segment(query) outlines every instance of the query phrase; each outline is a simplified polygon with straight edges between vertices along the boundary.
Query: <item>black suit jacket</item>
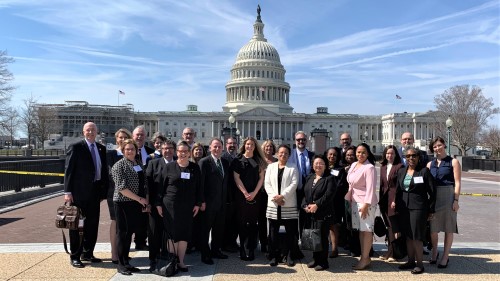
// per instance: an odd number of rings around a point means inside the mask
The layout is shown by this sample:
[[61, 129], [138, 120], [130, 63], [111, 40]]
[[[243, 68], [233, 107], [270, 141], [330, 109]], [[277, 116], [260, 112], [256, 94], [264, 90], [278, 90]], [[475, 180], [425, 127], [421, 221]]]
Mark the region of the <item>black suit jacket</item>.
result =
[[95, 173], [95, 169], [91, 153], [86, 141], [82, 140], [69, 146], [67, 153], [65, 165], [64, 190], [66, 192], [71, 192], [74, 201], [77, 202], [95, 199], [96, 195], [100, 199], [105, 199], [107, 196], [107, 192], [109, 184], [109, 174], [108, 170], [105, 146], [98, 143], [96, 145], [99, 155], [101, 163], [101, 179], [94, 183]]
[[163, 174], [163, 170], [166, 166], [165, 160], [162, 156], [162, 158], [157, 158], [150, 161], [147, 166], [146, 170], [146, 174], [147, 192], [149, 196], [149, 203], [154, 204], [158, 196], [159, 191], [162, 190], [163, 186], [164, 179]]
[[[408, 192], [404, 188], [404, 179], [407, 173], [407, 168], [402, 168], [398, 171], [397, 178], [396, 203], [396, 212], [406, 209], [413, 209], [428, 210], [429, 213], [434, 213], [436, 196], [435, 193], [435, 188], [432, 175], [428, 169], [425, 167], [414, 171]], [[423, 181], [422, 183], [415, 183], [416, 177], [421, 177]]]
[[224, 210], [227, 200], [227, 192], [228, 179], [230, 175], [229, 168], [229, 162], [224, 158], [220, 158], [224, 173], [224, 176], [221, 175], [212, 156], [210, 155], [203, 158], [198, 162], [201, 172], [201, 185], [203, 192], [203, 198], [202, 202], [206, 202], [206, 212], [217, 211]]
[[313, 173], [308, 176], [308, 177], [304, 186], [304, 197], [301, 205], [303, 209], [309, 204], [315, 203], [318, 207], [317, 212], [313, 215], [316, 220], [322, 220], [329, 216], [332, 216], [334, 213], [334, 205], [333, 200], [335, 195], [337, 191], [337, 187], [335, 181], [333, 177], [329, 175], [323, 177], [317, 181], [313, 189], [313, 182], [316, 175]]

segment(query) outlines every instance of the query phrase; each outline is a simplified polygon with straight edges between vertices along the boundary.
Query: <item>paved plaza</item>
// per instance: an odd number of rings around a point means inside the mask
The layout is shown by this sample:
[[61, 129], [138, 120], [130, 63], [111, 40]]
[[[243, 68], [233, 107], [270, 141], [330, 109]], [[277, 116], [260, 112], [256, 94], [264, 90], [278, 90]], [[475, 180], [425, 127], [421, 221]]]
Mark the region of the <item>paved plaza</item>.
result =
[[[475, 195], [461, 195], [458, 222], [460, 235], [456, 235], [448, 269], [439, 269], [425, 261], [425, 273], [417, 276], [398, 269], [399, 262], [388, 263], [373, 257], [372, 266], [366, 271], [352, 271], [351, 266], [357, 260], [341, 249], [339, 258], [329, 259], [330, 267], [327, 271], [317, 272], [306, 267], [312, 256], [311, 252], [306, 252], [306, 258], [292, 268], [281, 264], [277, 267], [269, 266], [263, 254], [258, 253], [256, 260], [250, 263], [239, 260], [237, 253], [231, 254], [228, 260], [216, 260], [214, 265], [201, 264], [199, 252], [188, 255], [189, 272], [176, 275], [173, 280], [312, 280], [465, 280], [500, 280], [500, 196], [500, 174], [474, 172], [464, 173], [462, 192]], [[101, 206], [101, 216], [96, 256], [105, 260], [101, 264], [89, 264], [83, 269], [76, 269], [72, 267], [62, 245], [61, 231], [54, 227], [54, 215], [56, 207], [62, 203], [62, 195], [58, 194], [51, 198], [43, 198], [32, 204], [17, 206], [0, 206], [0, 280], [160, 280], [164, 278], [150, 274], [147, 270], [149, 263], [146, 252], [131, 252], [132, 259], [131, 264], [144, 270], [129, 277], [116, 274], [116, 266], [110, 261], [109, 232], [109, 217], [105, 201]], [[376, 258], [385, 250], [384, 239], [376, 237], [374, 246]], [[427, 261], [429, 256], [423, 256]]]

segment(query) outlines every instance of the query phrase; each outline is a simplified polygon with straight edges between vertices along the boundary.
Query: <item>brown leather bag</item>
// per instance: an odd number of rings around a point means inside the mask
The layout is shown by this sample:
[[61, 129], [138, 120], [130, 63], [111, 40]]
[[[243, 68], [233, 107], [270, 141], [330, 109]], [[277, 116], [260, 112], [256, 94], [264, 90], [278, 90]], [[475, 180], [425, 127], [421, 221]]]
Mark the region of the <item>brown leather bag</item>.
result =
[[56, 228], [60, 228], [74, 230], [78, 230], [79, 222], [81, 218], [81, 212], [79, 207], [70, 205], [65, 202], [65, 203], [57, 208], [57, 213], [55, 221]]
[[63, 229], [75, 230], [79, 230], [80, 244], [82, 243], [83, 235], [83, 224], [84, 218], [81, 211], [79, 207], [70, 205], [66, 202], [57, 208], [57, 212], [55, 222], [56, 227], [61, 229], [62, 234], [63, 238], [63, 243], [66, 253], [71, 255], [67, 248], [67, 241]]

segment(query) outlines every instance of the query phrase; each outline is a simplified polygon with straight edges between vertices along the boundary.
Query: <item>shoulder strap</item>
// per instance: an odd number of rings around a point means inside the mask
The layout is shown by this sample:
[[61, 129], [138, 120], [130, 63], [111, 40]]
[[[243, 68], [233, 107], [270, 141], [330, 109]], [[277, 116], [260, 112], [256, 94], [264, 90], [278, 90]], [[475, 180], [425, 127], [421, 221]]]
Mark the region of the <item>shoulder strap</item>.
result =
[[[70, 255], [72, 254], [68, 251], [67, 246], [67, 240], [65, 236], [65, 234], [62, 228], [61, 230], [63, 238], [63, 243], [65, 251], [68, 255]], [[79, 243], [79, 247], [82, 243], [83, 237], [83, 229], [79, 229], [79, 238], [80, 236]]]

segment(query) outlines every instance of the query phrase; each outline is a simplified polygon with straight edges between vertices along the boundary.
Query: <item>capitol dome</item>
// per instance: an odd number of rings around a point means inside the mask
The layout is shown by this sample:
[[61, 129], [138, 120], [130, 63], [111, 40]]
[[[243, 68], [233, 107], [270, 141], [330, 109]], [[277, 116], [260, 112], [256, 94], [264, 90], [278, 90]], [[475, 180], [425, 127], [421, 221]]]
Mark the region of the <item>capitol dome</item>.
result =
[[261, 20], [260, 7], [257, 9], [258, 15], [254, 25], [254, 34], [250, 41], [240, 49], [236, 57], [236, 61], [231, 70], [231, 79], [226, 85], [226, 103], [223, 108], [224, 111], [229, 112], [241, 113], [257, 107], [263, 108], [276, 113], [292, 113], [293, 109], [289, 103], [289, 96], [290, 86], [285, 80], [285, 70], [282, 64], [277, 50], [268, 42], [263, 33], [264, 25]]

